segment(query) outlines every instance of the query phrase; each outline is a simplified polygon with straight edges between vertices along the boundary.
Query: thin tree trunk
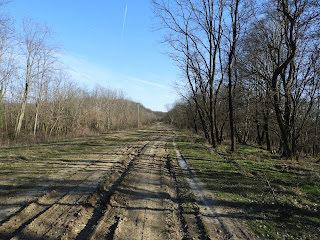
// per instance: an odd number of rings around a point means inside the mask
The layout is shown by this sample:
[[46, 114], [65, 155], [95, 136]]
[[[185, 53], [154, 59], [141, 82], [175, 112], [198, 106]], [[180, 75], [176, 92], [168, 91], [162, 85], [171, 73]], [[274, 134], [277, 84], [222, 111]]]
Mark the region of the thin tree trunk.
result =
[[193, 123], [193, 128], [195, 133], [198, 133], [197, 124], [197, 111], [193, 111], [191, 102], [189, 101], [191, 100], [187, 100], [189, 108], [190, 108], [190, 111]]
[[201, 114], [201, 110], [200, 107], [197, 107], [198, 112], [201, 124], [205, 137], [209, 142], [210, 140], [210, 135], [209, 137], [207, 126], [202, 113]]
[[34, 126], [34, 137], [36, 135], [38, 122], [39, 108], [39, 103], [37, 100], [36, 107], [36, 112]]
[[231, 146], [230, 150], [233, 151], [235, 150], [235, 141], [234, 122], [234, 115], [233, 111], [232, 92], [232, 63], [233, 53], [230, 53], [229, 58], [228, 76], [229, 80], [228, 85], [228, 96], [229, 114], [229, 122], [230, 130]]
[[269, 119], [267, 115], [264, 115], [264, 130], [266, 138], [267, 150], [270, 151], [271, 151], [271, 147], [269, 133]]
[[220, 129], [220, 140], [222, 143], [223, 139], [223, 129], [225, 125], [225, 123], [224, 121]]
[[27, 102], [29, 91], [29, 81], [27, 80], [26, 84], [23, 98], [20, 110], [20, 112], [18, 116], [16, 128], [15, 134], [15, 138], [17, 138], [19, 135], [21, 130], [22, 124], [24, 118]]

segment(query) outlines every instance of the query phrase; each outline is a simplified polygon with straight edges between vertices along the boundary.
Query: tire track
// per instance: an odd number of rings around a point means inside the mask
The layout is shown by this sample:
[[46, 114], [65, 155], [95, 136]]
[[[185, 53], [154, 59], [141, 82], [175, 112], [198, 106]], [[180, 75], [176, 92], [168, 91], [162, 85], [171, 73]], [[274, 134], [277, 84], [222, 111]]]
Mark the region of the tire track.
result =
[[[100, 195], [99, 205], [95, 208], [91, 218], [89, 219], [88, 223], [85, 227], [79, 234], [76, 239], [88, 239], [92, 237], [95, 233], [99, 227], [99, 223], [103, 221], [102, 219], [104, 215], [110, 207], [110, 200], [116, 190], [118, 186], [123, 180], [136, 158], [138, 158], [145, 148], [150, 142], [146, 142], [143, 146], [138, 152], [138, 154], [131, 158], [129, 162], [127, 162], [124, 168], [119, 174], [118, 178], [109, 186], [103, 186], [97, 189], [96, 194]], [[115, 222], [110, 226], [112, 232], [112, 228], [115, 228], [120, 219], [115, 217]]]
[[128, 170], [128, 172], [123, 180], [119, 185], [110, 200], [110, 204], [89, 239], [182, 239], [180, 230], [179, 219], [171, 219], [176, 217], [176, 207], [173, 201], [173, 197], [166, 188], [172, 183], [168, 172], [165, 172], [166, 159], [167, 155], [165, 146], [165, 142], [163, 138], [159, 139], [148, 145], [143, 153], [134, 160]]
[[[92, 162], [85, 167], [79, 170], [67, 179], [51, 188], [52, 189], [36, 200], [28, 204], [15, 214], [1, 223], [0, 230], [0, 239], [9, 239], [16, 237], [19, 239], [39, 239], [44, 237], [51, 238], [49, 237], [59, 238], [64, 235], [66, 231], [70, 229], [72, 224], [78, 222], [74, 220], [75, 216], [84, 209], [87, 210], [84, 206], [97, 187], [102, 176], [112, 168], [116, 164], [107, 164], [112, 160], [120, 166], [121, 159], [125, 158], [129, 158], [139, 152], [140, 144], [133, 145], [120, 150], [113, 156], [102, 160], [103, 155], [97, 160]], [[85, 213], [90, 215], [90, 210]]]

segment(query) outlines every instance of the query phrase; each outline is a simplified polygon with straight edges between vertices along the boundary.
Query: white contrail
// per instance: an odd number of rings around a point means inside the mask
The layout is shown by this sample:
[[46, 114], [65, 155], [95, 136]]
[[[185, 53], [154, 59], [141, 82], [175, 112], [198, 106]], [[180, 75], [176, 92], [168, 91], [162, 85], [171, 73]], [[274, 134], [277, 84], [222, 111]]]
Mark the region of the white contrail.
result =
[[127, 3], [126, 6], [124, 17], [123, 23], [122, 32], [121, 38], [123, 39], [123, 37], [125, 25], [127, 12]]

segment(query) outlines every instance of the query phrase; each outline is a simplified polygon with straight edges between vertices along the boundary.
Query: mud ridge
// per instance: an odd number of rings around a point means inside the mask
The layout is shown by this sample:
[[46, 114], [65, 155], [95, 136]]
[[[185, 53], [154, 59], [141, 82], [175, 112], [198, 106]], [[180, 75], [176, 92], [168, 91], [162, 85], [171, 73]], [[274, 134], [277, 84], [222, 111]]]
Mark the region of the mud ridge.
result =
[[187, 222], [183, 215], [184, 212], [182, 204], [183, 200], [181, 197], [181, 194], [180, 189], [178, 186], [177, 180], [175, 172], [171, 163], [171, 159], [169, 155], [168, 154], [165, 167], [168, 169], [170, 175], [174, 181], [175, 190], [177, 194], [178, 208], [178, 216], [182, 227], [183, 233], [183, 240], [187, 240], [191, 239]]
[[[145, 144], [144, 145], [138, 153], [138, 154], [133, 157], [125, 166], [122, 166], [123, 168], [120, 173], [120, 176], [108, 187], [105, 182], [101, 184], [99, 186], [94, 194], [95, 196], [99, 196], [99, 199], [96, 207], [95, 208], [91, 218], [89, 220], [85, 227], [79, 234], [76, 239], [78, 240], [85, 239], [90, 239], [96, 227], [106, 213], [110, 204], [110, 200], [112, 196], [116, 190], [118, 186], [123, 180], [127, 174], [133, 164], [134, 160], [138, 158], [141, 154], [149, 142]], [[120, 218], [116, 221], [117, 223], [113, 232], [114, 232], [118, 224]], [[107, 187], [107, 190], [104, 189]]]
[[119, 216], [115, 216], [114, 218], [115, 220], [114, 224], [110, 226], [108, 234], [106, 236], [107, 239], [113, 239], [114, 237], [115, 232], [118, 226], [120, 219], [120, 217]]

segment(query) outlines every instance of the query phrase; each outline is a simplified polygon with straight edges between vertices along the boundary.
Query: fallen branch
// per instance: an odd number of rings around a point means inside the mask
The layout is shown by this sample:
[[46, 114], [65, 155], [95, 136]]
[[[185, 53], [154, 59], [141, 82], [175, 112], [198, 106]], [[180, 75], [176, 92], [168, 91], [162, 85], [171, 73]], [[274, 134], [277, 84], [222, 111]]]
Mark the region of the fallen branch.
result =
[[266, 175], [265, 171], [263, 172], [267, 183], [272, 193], [274, 199], [277, 204], [279, 203], [277, 199], [276, 200], [275, 191], [272, 187]]

